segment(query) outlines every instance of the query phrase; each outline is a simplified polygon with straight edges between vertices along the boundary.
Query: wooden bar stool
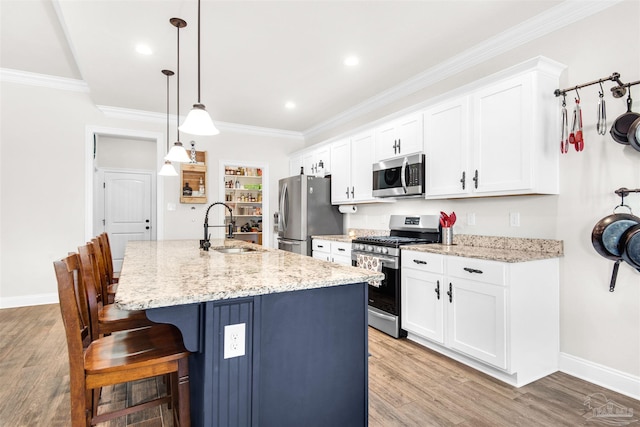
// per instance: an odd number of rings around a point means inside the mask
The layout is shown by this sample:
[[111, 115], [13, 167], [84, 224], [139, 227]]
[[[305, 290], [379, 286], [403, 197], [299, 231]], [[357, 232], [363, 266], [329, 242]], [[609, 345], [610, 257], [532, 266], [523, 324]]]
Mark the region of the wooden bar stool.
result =
[[108, 270], [106, 258], [103, 249], [103, 244], [98, 236], [90, 240], [94, 245], [94, 250], [96, 254], [96, 261], [99, 265], [99, 270], [101, 275], [100, 282], [102, 289], [101, 295], [102, 295], [104, 304], [112, 304], [114, 300], [117, 289], [117, 283], [112, 283], [112, 280]]
[[107, 233], [103, 232], [97, 237], [99, 240], [105, 261], [105, 265], [107, 269], [109, 283], [118, 283], [118, 279], [115, 275], [114, 271], [112, 254], [111, 250], [110, 241]]
[[[62, 260], [53, 263], [58, 284], [60, 307], [67, 339], [70, 371], [71, 420], [73, 427], [89, 426], [154, 406], [165, 403], [171, 404], [174, 416], [174, 423], [183, 427], [190, 427], [190, 408], [188, 362], [189, 353], [184, 347], [181, 334], [176, 328], [170, 325], [158, 325], [148, 328], [116, 333], [107, 337], [97, 338], [92, 335], [87, 316], [83, 316], [80, 292], [84, 288], [79, 255], [73, 254]], [[97, 415], [97, 406], [95, 397], [101, 387], [109, 386], [153, 377], [170, 373], [173, 393], [171, 395], [130, 407], [103, 414]]]
[[79, 298], [85, 299], [89, 317], [92, 336], [97, 337], [110, 334], [114, 332], [152, 326], [157, 324], [147, 318], [144, 310], [131, 311], [118, 309], [114, 304], [103, 304], [104, 281], [106, 277], [102, 268], [100, 255], [96, 253], [97, 243], [91, 242], [78, 248], [80, 272], [83, 278], [80, 286], [82, 287]]

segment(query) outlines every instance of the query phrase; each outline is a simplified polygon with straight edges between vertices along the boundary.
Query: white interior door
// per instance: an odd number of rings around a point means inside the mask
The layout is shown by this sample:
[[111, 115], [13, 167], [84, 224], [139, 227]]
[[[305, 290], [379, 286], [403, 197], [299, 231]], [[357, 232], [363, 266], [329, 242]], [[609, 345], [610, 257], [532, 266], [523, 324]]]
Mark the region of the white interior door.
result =
[[151, 240], [154, 234], [152, 231], [154, 226], [152, 222], [152, 179], [151, 172], [130, 172], [104, 171], [104, 222], [105, 230], [109, 235], [115, 272], [120, 272], [126, 245], [129, 240]]

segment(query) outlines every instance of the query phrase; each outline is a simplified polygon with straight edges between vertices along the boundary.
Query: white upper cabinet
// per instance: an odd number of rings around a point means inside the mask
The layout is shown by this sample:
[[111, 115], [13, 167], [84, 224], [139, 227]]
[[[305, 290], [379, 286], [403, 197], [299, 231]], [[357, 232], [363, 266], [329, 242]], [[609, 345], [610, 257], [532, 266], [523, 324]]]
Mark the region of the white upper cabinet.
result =
[[[472, 97], [472, 115], [473, 167], [468, 171], [472, 176], [472, 191], [478, 193], [528, 192], [534, 190], [532, 179], [533, 172], [531, 165], [532, 158], [542, 153], [537, 147], [544, 149], [544, 145], [553, 142], [549, 140], [535, 140], [534, 125], [543, 126], [542, 122], [537, 120], [533, 112], [533, 106], [535, 102], [533, 90], [533, 74], [529, 73], [488, 87], [477, 92]], [[545, 174], [546, 170], [539, 170], [538, 174]]]
[[375, 161], [374, 131], [368, 131], [343, 140], [338, 141], [332, 144], [331, 149], [332, 180], [331, 187], [331, 199], [333, 204], [366, 202], [374, 200], [372, 193], [372, 166]]
[[465, 96], [443, 103], [431, 108], [424, 113], [425, 152], [426, 162], [425, 172], [427, 197], [432, 197], [454, 195], [462, 195], [468, 192], [466, 181], [470, 163], [469, 148], [469, 98]]
[[350, 139], [346, 138], [333, 143], [331, 147], [331, 163], [334, 171], [331, 178], [331, 200], [332, 204], [346, 203], [350, 202], [351, 177], [351, 144]]
[[422, 115], [419, 113], [414, 113], [392, 121], [384, 125], [377, 128], [375, 133], [376, 145], [376, 161], [379, 161], [403, 155], [411, 154], [423, 151], [423, 142]]
[[557, 134], [556, 101], [552, 92], [558, 84], [558, 75], [535, 68], [484, 86], [468, 93], [429, 108], [424, 113], [424, 141], [426, 157], [426, 198], [440, 198], [532, 194], [559, 194], [559, 149], [556, 144]]
[[303, 159], [304, 173], [307, 175], [311, 175], [323, 177], [331, 173], [330, 163], [331, 165], [330, 152], [330, 145], [325, 145], [303, 154]]

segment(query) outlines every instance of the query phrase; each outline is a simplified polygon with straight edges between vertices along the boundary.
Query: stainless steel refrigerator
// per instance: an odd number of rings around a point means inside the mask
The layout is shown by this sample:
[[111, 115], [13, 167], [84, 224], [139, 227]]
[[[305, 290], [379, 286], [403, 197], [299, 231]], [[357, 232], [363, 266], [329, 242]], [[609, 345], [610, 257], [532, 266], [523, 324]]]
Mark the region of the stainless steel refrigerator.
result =
[[312, 251], [311, 235], [332, 235], [343, 234], [343, 218], [337, 207], [331, 205], [330, 179], [303, 175], [298, 175], [279, 180], [279, 211], [276, 215], [278, 230], [278, 249], [310, 256]]

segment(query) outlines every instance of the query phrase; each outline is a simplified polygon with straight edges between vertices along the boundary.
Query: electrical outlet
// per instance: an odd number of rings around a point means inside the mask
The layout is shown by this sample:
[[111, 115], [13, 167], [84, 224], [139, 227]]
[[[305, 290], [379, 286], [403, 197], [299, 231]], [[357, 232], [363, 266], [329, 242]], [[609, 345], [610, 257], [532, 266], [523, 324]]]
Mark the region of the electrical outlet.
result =
[[518, 212], [513, 212], [509, 214], [510, 224], [510, 226], [515, 227], [519, 227], [520, 225], [520, 216]]
[[472, 226], [476, 225], [476, 217], [475, 213], [468, 213], [467, 216], [467, 225]]
[[240, 324], [226, 325], [224, 328], [224, 359], [227, 359], [246, 355], [245, 354], [246, 326], [245, 322]]

